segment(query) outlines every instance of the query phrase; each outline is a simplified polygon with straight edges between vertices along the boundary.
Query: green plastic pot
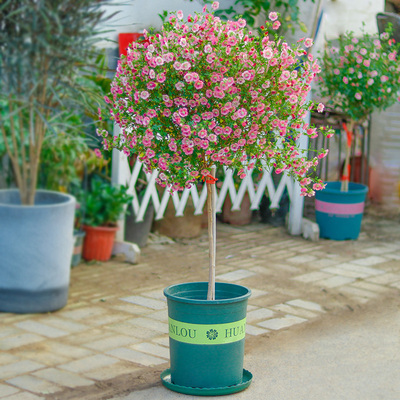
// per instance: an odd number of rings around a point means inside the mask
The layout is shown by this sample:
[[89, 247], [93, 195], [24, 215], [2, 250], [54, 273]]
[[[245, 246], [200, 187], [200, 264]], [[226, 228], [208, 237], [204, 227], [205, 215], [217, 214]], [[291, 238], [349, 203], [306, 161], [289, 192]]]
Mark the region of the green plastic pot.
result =
[[247, 302], [252, 292], [247, 288], [239, 285], [227, 283], [216, 283], [216, 300], [207, 300], [208, 282], [196, 282], [174, 285], [169, 287], [164, 290], [168, 305], [170, 345], [171, 379], [172, 384], [181, 387], [204, 388], [220, 388], [238, 385], [243, 381], [243, 367]]

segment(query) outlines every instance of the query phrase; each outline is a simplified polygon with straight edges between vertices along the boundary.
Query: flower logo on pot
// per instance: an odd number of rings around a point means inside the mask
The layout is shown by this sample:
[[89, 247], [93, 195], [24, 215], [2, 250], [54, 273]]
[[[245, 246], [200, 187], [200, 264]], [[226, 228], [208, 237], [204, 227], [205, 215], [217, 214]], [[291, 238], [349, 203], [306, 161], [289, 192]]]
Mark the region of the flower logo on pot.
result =
[[210, 330], [206, 332], [207, 338], [210, 340], [215, 340], [218, 336], [218, 331], [214, 329], [210, 329]]

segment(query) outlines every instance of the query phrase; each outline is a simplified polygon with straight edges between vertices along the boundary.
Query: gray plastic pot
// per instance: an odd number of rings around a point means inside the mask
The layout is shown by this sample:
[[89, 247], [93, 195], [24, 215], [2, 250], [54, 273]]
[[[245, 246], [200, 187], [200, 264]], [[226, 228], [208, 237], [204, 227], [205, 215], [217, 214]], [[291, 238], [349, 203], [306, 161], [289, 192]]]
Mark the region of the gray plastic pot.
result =
[[20, 313], [33, 313], [53, 311], [63, 307], [67, 304], [70, 276], [70, 265], [73, 246], [73, 227], [75, 207], [75, 198], [66, 194], [48, 191], [37, 191], [34, 206], [24, 206], [20, 204], [19, 190], [0, 190], [0, 311]]

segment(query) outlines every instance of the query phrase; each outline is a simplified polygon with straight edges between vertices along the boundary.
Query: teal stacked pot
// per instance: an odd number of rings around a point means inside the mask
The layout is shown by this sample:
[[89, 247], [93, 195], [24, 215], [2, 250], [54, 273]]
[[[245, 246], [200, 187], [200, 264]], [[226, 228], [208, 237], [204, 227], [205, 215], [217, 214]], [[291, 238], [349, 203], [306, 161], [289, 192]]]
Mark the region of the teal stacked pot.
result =
[[252, 291], [242, 286], [226, 283], [216, 283], [216, 300], [207, 300], [208, 282], [196, 282], [174, 285], [166, 288], [164, 293], [167, 298], [169, 322], [171, 375], [171, 383], [176, 386], [192, 388], [222, 388], [241, 384], [243, 380], [243, 367], [246, 321], [247, 301]]
[[368, 187], [362, 184], [349, 182], [349, 187], [347, 192], [340, 190], [341, 186], [341, 182], [326, 182], [326, 188], [316, 192], [315, 199], [316, 220], [320, 229], [320, 237], [335, 240], [354, 240], [358, 238], [360, 232], [364, 209], [366, 195], [368, 191]]

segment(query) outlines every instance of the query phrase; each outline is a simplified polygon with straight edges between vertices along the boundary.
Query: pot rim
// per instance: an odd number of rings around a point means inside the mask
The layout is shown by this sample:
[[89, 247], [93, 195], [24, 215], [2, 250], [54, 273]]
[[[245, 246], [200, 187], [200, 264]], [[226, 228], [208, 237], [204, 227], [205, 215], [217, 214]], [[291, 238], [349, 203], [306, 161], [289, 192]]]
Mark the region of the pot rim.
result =
[[[317, 191], [316, 194], [321, 193], [325, 193], [335, 194], [342, 193], [343, 195], [347, 195], [360, 194], [366, 193], [369, 191], [369, 187], [366, 185], [359, 183], [353, 182], [349, 182], [349, 188], [347, 192], [343, 191], [343, 192], [340, 189], [341, 182], [339, 181], [325, 181], [324, 184], [328, 185], [323, 189], [321, 191]], [[334, 186], [336, 187], [331, 187]]]
[[[220, 292], [226, 291], [229, 287], [230, 289], [234, 288], [244, 293], [234, 297], [228, 298], [224, 298], [213, 300], [202, 299], [194, 298], [188, 298], [178, 293], [174, 292], [180, 287], [189, 286], [197, 287], [197, 289], [190, 292], [191, 293], [198, 292], [207, 295], [208, 282], [196, 282], [190, 282], [171, 285], [164, 289], [164, 294], [166, 298], [174, 301], [191, 304], [205, 305], [209, 305], [228, 304], [232, 303], [239, 302], [246, 300], [251, 296], [251, 290], [244, 286], [236, 284], [223, 282], [216, 282], [216, 295], [218, 292], [218, 288]], [[202, 285], [201, 289], [199, 289], [199, 285]], [[187, 290], [186, 293], [190, 293]]]
[[[63, 207], [71, 203], [75, 203], [76, 201], [75, 197], [67, 193], [41, 189], [37, 189], [35, 194], [46, 194], [51, 195], [62, 200], [57, 201], [53, 204], [50, 203], [42, 204], [27, 205], [11, 203], [6, 203], [2, 202], [0, 195], [0, 207], [19, 208], [30, 209], [44, 208]], [[0, 194], [10, 192], [20, 194], [19, 189], [0, 189]]]

